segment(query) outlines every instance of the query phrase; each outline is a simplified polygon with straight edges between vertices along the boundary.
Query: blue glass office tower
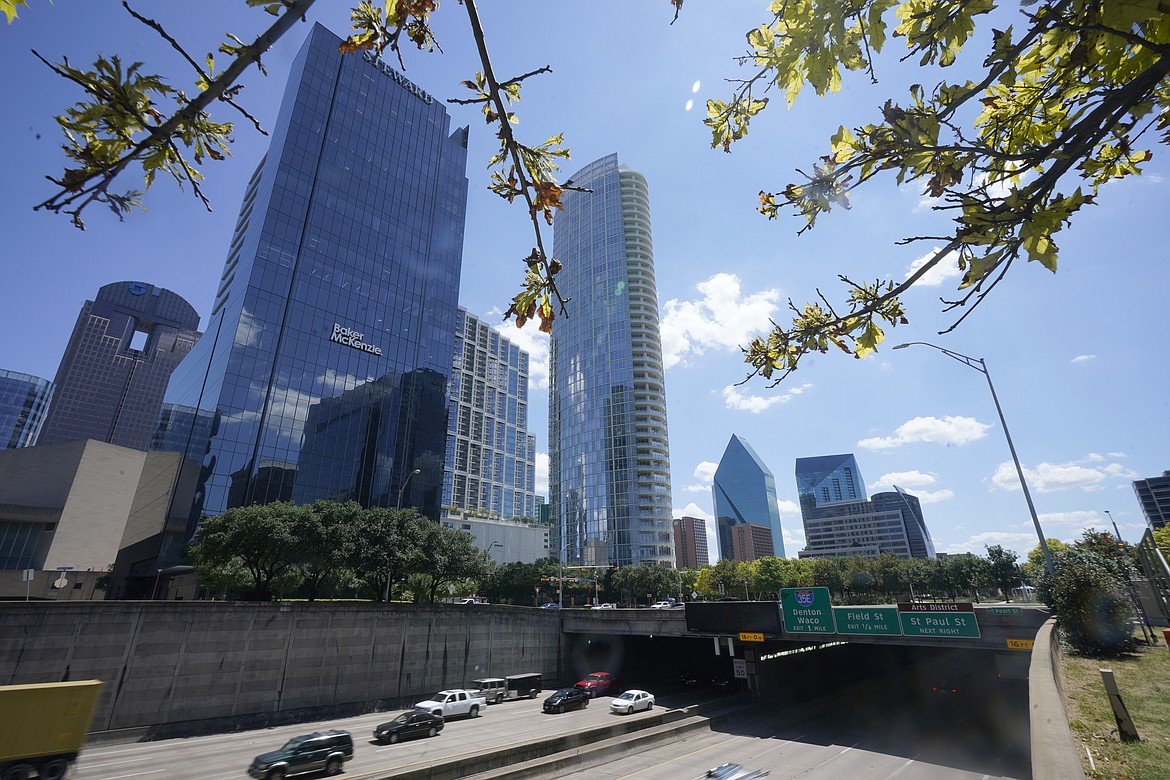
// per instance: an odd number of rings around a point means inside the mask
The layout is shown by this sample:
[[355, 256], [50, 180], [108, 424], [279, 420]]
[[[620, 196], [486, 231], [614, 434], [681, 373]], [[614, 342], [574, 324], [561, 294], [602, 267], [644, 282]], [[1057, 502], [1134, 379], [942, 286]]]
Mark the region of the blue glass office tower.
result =
[[774, 476], [745, 439], [733, 434], [715, 472], [712, 489], [720, 558], [733, 559], [733, 542], [732, 527], [749, 523], [768, 527], [771, 531], [773, 550], [776, 557], [785, 557]]
[[[443, 105], [376, 57], [338, 54], [339, 38], [316, 24], [295, 60], [268, 152], [249, 180], [205, 335], [172, 376], [155, 446], [185, 453], [185, 473], [178, 479], [168, 528], [156, 564], [162, 568], [175, 560], [203, 517], [240, 505], [284, 499], [305, 503], [319, 499], [356, 500], [367, 506], [413, 506], [438, 520], [446, 431], [447, 386], [451, 368], [467, 191], [465, 173], [467, 128], [452, 130]], [[131, 574], [153, 574], [156, 561], [138, 560]]]
[[909, 555], [913, 558], [936, 558], [936, 551], [930, 533], [926, 526], [919, 499], [915, 496], [895, 486], [894, 491], [875, 493], [870, 500], [877, 511], [899, 511], [902, 516], [909, 549]]
[[795, 474], [802, 516], [806, 521], [820, 506], [845, 501], [865, 501], [867, 497], [859, 468], [852, 454], [796, 458]]
[[35, 445], [53, 394], [54, 385], [46, 379], [26, 374], [0, 369], [0, 449], [20, 448]]
[[585, 166], [569, 178], [588, 192], [566, 191], [555, 225], [553, 256], [565, 263], [557, 282], [564, 296], [571, 298], [569, 315], [556, 318], [550, 339], [550, 545], [564, 561], [595, 565], [649, 564], [674, 566], [665, 391], [646, 178], [609, 155]]

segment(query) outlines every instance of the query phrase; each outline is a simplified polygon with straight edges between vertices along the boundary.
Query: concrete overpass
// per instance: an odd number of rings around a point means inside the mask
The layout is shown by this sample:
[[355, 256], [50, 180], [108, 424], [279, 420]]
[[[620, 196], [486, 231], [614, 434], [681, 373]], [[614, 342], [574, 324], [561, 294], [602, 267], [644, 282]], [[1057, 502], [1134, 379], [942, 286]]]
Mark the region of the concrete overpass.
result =
[[770, 675], [763, 672], [762, 664], [782, 657], [845, 645], [907, 646], [993, 653], [1000, 676], [1025, 679], [1035, 636], [1049, 615], [1048, 608], [1033, 604], [948, 604], [880, 605], [841, 607], [838, 621], [813, 633], [786, 623], [781, 603], [776, 601], [687, 603], [684, 609], [563, 610], [562, 631], [571, 637], [623, 637], [674, 638], [710, 641], [708, 654], [734, 659], [735, 670], [752, 692], [768, 692]]

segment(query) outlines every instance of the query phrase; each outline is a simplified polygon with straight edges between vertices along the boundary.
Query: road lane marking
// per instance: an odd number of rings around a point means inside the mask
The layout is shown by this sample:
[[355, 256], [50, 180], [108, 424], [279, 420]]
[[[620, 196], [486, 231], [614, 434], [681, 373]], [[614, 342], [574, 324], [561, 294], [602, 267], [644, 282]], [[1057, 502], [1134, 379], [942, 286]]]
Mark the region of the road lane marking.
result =
[[121, 780], [121, 778], [125, 778], [139, 776], [148, 774], [166, 772], [171, 770], [165, 769], [155, 769], [142, 772], [128, 774], [104, 778], [101, 780]]

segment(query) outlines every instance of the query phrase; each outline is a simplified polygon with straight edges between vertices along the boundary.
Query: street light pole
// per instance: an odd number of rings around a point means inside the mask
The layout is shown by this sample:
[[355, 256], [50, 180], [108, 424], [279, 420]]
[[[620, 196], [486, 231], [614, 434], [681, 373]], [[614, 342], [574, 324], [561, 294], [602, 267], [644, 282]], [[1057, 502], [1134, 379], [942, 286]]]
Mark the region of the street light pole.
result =
[[[416, 475], [421, 473], [421, 470], [416, 468], [407, 475], [399, 491], [396, 509], [402, 509], [402, 504], [404, 493], [412, 478]], [[391, 582], [390, 572], [387, 570], [387, 580], [384, 601], [388, 604], [390, 600]]]
[[401, 487], [398, 495], [397, 508], [401, 510], [404, 493], [410, 482], [413, 477], [421, 473], [421, 469], [416, 468], [407, 475]]
[[927, 342], [915, 341], [894, 346], [893, 349], [901, 349], [914, 345], [928, 346], [969, 367], [983, 374], [986, 378], [1017, 474], [1039, 542], [1047, 571], [1050, 575], [1054, 573], [1053, 561], [1028, 488], [1027, 483], [989, 373], [983, 358], [974, 358], [938, 346]]

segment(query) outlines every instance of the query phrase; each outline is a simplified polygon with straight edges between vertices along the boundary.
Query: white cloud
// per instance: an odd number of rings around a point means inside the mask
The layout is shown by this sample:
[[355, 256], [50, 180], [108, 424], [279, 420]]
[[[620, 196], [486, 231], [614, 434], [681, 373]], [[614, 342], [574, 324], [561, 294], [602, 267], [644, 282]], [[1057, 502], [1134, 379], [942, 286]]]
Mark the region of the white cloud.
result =
[[746, 411], [757, 414], [776, 404], [785, 403], [802, 394], [814, 386], [810, 383], [806, 383], [798, 386], [793, 387], [782, 393], [767, 396], [757, 395], [741, 392], [737, 386], [731, 385], [725, 387], [722, 392], [726, 408], [739, 411]]
[[547, 498], [549, 494], [548, 490], [549, 472], [549, 457], [547, 453], [538, 451], [535, 455], [535, 491], [537, 495]]
[[798, 519], [800, 516], [800, 509], [799, 504], [790, 500], [779, 500], [777, 503], [782, 517], [789, 517], [795, 515]]
[[733, 274], [719, 273], [695, 286], [703, 297], [694, 301], [669, 300], [662, 306], [661, 329], [664, 368], [670, 368], [685, 361], [689, 355], [702, 355], [708, 349], [735, 350], [755, 336], [769, 328], [771, 319], [778, 308], [780, 293], [775, 289], [766, 289], [741, 298], [741, 280]]
[[494, 326], [504, 337], [529, 354], [529, 378], [530, 388], [548, 389], [549, 385], [549, 336], [539, 330], [536, 323], [529, 322], [524, 328], [516, 328], [514, 320], [504, 320], [502, 312], [497, 308], [493, 308], [488, 316], [499, 321]]
[[803, 530], [803, 526], [796, 529], [791, 529], [782, 525], [782, 533], [786, 557], [789, 558], [797, 558], [799, 550], [803, 549], [806, 545], [806, 539]]
[[[956, 254], [952, 251], [948, 253], [916, 282], [916, 285], [927, 287], [940, 286], [952, 279], [961, 278], [962, 272], [958, 267]], [[913, 261], [908, 269], [904, 278], [908, 278], [915, 273], [932, 258], [939, 251], [940, 247], [932, 247], [929, 251]]]
[[1055, 536], [1062, 537], [1066, 534], [1055, 535], [1050, 533], [1050, 528], [1057, 527], [1071, 529], [1074, 533], [1074, 538], [1079, 537], [1080, 531], [1086, 528], [1111, 528], [1107, 519], [1094, 510], [1075, 510], [1073, 511], [1051, 512], [1038, 514], [1038, 518], [1047, 536]]
[[688, 492], [706, 492], [710, 491], [712, 485], [715, 472], [718, 468], [718, 464], [710, 461], [702, 461], [695, 468], [693, 473], [698, 482], [684, 488]]
[[886, 473], [867, 486], [871, 493], [887, 490], [891, 490], [896, 486], [919, 499], [922, 504], [936, 503], [950, 499], [954, 497], [954, 492], [950, 489], [931, 491], [921, 489], [937, 483], [935, 475], [918, 471], [907, 471]]
[[1086, 362], [1093, 360], [1097, 358], [1097, 356], [1093, 354], [1083, 354], [1075, 357], [1071, 360], [1071, 364], [1076, 364]]
[[991, 426], [968, 417], [947, 416], [941, 419], [934, 417], [916, 417], [898, 427], [893, 436], [869, 438], [859, 441], [858, 446], [868, 449], [888, 449], [919, 442], [941, 444], [949, 446], [963, 445], [984, 437]]
[[971, 536], [965, 541], [948, 545], [937, 551], [952, 554], [973, 553], [979, 555], [986, 555], [986, 546], [999, 544], [1005, 548], [1016, 552], [1022, 562], [1030, 550], [1037, 546], [1038, 542], [1035, 533], [1017, 532], [990, 531]]
[[[1137, 473], [1116, 462], [1111, 462], [1096, 453], [1091, 453], [1080, 460], [1057, 464], [1043, 462], [1032, 468], [1023, 465], [1024, 475], [1030, 489], [1042, 493], [1073, 489], [1089, 492], [1104, 489], [1107, 481], [1114, 479], [1131, 481], [1139, 477]], [[991, 478], [995, 487], [1010, 491], [1020, 490], [1020, 483], [1013, 462], [1002, 462]]]
[[937, 480], [935, 475], [914, 470], [916, 471], [894, 472], [884, 474], [875, 481], [867, 486], [871, 492], [891, 489], [896, 485], [903, 488], [910, 488], [923, 487], [935, 484]]

